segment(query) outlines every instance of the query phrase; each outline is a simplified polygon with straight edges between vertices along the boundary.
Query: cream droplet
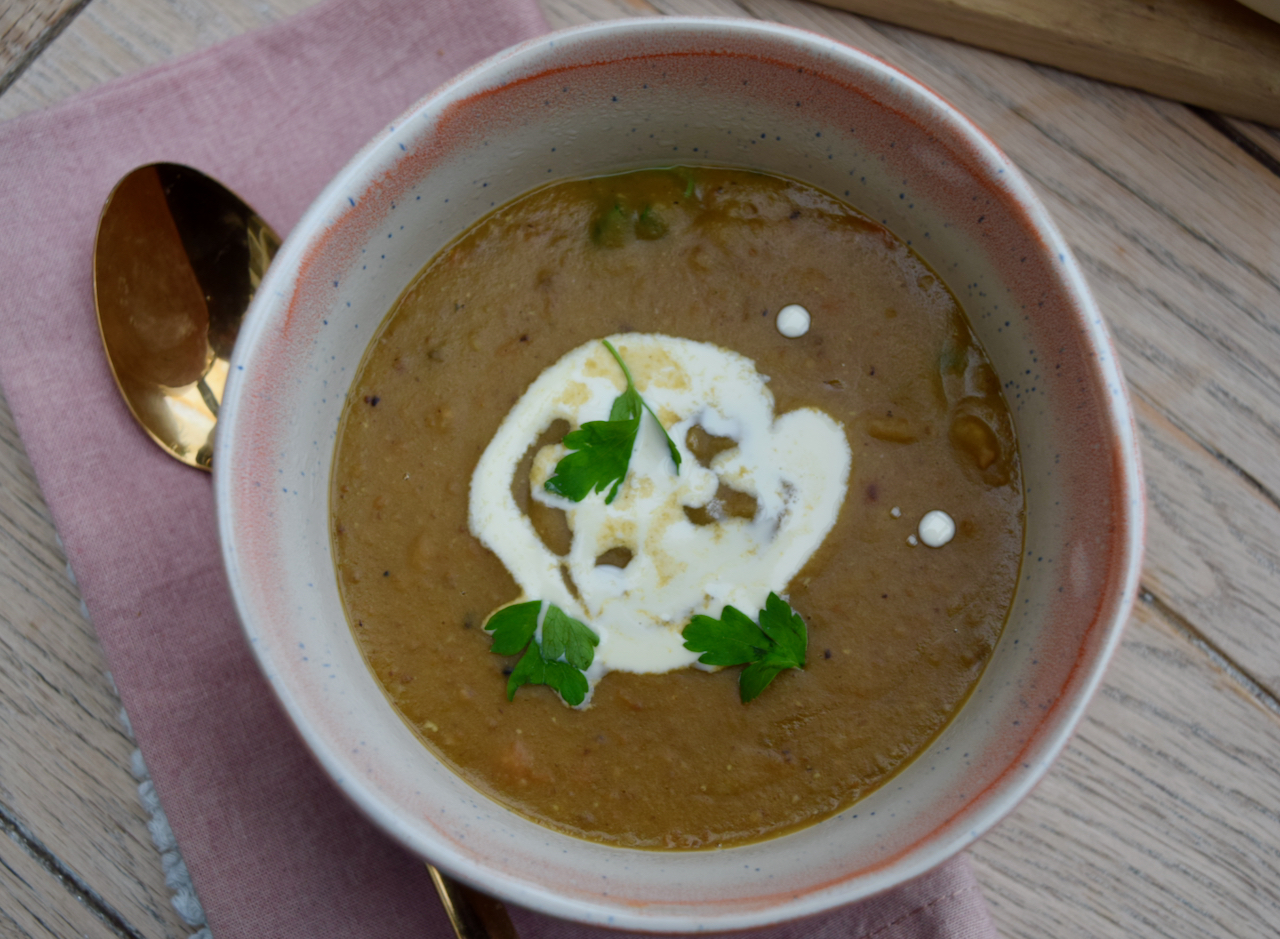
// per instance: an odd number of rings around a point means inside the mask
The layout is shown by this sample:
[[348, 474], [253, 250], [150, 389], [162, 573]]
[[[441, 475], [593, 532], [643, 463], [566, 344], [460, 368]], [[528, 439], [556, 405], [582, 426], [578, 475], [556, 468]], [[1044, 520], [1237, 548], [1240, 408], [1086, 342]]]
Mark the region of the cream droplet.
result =
[[782, 308], [777, 315], [776, 324], [778, 331], [787, 338], [796, 338], [805, 334], [809, 330], [811, 319], [809, 312], [804, 307], [797, 304], [790, 304]]
[[930, 547], [940, 547], [951, 541], [956, 532], [956, 525], [952, 518], [946, 513], [940, 510], [934, 510], [927, 513], [921, 520], [918, 527], [920, 540]]
[[901, 517], [901, 510], [899, 506], [895, 506], [890, 510], [890, 514], [894, 519]]

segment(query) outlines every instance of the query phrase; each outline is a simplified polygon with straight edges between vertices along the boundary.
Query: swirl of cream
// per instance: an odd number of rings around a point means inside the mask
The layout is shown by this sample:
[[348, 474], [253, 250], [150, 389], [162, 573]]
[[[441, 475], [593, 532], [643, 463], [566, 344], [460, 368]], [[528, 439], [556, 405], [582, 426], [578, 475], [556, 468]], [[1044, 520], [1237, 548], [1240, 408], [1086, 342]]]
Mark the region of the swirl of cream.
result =
[[[601, 638], [588, 678], [592, 683], [609, 670], [663, 672], [693, 664], [698, 655], [684, 649], [681, 631], [695, 614], [719, 615], [726, 604], [755, 616], [771, 591], [781, 593], [829, 533], [844, 502], [851, 466], [851, 451], [843, 425], [816, 408], [801, 408], [776, 417], [768, 381], [748, 358], [711, 344], [654, 334], [623, 334], [609, 337], [632, 372], [638, 390], [659, 418], [683, 455], [678, 474], [661, 431], [646, 411], [625, 479], [612, 505], [596, 492], [577, 504], [545, 490], [544, 484], [568, 450], [556, 443], [536, 453], [530, 477], [532, 498], [565, 511], [572, 535], [570, 552], [561, 558], [544, 544], [510, 492], [517, 464], [540, 434], [559, 418], [576, 427], [591, 420], [608, 420], [613, 401], [625, 388], [625, 378], [603, 344], [596, 340], [570, 351], [537, 378], [508, 414], [479, 461], [470, 483], [470, 531], [501, 559], [527, 599], [548, 600], [591, 626]], [[738, 443], [703, 466], [690, 453], [685, 439], [693, 426]], [[755, 499], [753, 518], [724, 514], [715, 496], [723, 485]], [[632, 557], [623, 569], [596, 561], [614, 548], [627, 548]], [[686, 510], [702, 509], [701, 524], [695, 524]]]

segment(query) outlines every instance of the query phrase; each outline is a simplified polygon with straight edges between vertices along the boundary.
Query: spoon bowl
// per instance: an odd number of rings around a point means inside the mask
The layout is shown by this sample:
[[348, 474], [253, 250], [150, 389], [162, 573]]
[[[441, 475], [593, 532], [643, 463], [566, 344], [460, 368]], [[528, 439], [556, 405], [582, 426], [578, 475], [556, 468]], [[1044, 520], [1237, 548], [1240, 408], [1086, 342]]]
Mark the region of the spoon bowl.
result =
[[192, 168], [173, 163], [156, 163], [134, 169], [117, 184], [101, 211], [94, 251], [94, 287], [99, 326], [113, 375], [134, 417], [164, 450], [187, 465], [209, 471], [212, 461], [213, 437], [233, 346], [245, 312], [280, 243], [280, 238], [256, 212], [223, 185]]

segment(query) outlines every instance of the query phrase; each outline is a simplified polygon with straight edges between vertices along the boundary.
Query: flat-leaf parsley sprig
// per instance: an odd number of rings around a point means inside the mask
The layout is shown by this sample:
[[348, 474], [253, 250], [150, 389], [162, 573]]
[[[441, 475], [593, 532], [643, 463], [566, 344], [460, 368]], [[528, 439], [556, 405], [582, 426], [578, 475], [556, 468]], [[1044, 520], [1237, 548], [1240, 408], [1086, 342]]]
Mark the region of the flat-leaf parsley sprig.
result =
[[[507, 699], [512, 700], [518, 688], [525, 684], [542, 684], [552, 687], [571, 707], [583, 703], [589, 686], [584, 673], [594, 660], [594, 647], [600, 642], [597, 634], [584, 624], [565, 613], [553, 604], [547, 603], [543, 614], [544, 601], [535, 600], [505, 607], [490, 617], [484, 628], [494, 634], [490, 652], [503, 655], [515, 655], [524, 653], [508, 678]], [[540, 640], [536, 637], [540, 619], [542, 628]]]
[[606, 504], [612, 503], [627, 472], [644, 410], [648, 410], [663, 432], [678, 475], [682, 460], [678, 449], [663, 425], [636, 389], [629, 369], [609, 340], [601, 340], [622, 369], [627, 383], [626, 390], [613, 401], [609, 421], [590, 421], [563, 437], [563, 445], [572, 451], [557, 463], [554, 475], [545, 481], [545, 489], [579, 503], [590, 493], [601, 491], [611, 486], [605, 500]]
[[719, 620], [702, 614], [695, 616], [683, 631], [684, 648], [703, 653], [698, 661], [704, 664], [718, 666], [747, 665], [739, 678], [740, 698], [743, 703], [751, 701], [761, 693], [779, 672], [787, 668], [804, 668], [807, 649], [807, 630], [803, 619], [775, 593], [770, 592], [764, 610], [759, 611], [759, 626], [735, 607], [725, 605]]

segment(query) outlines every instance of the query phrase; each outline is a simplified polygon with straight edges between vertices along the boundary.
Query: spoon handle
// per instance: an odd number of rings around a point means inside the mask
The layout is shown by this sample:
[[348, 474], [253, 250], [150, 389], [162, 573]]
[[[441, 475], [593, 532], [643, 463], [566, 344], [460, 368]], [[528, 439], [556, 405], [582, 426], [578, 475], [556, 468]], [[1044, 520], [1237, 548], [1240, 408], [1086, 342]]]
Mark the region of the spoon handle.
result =
[[458, 939], [518, 939], [515, 928], [506, 909], [500, 901], [471, 889], [445, 875], [433, 865], [427, 863], [427, 868]]

